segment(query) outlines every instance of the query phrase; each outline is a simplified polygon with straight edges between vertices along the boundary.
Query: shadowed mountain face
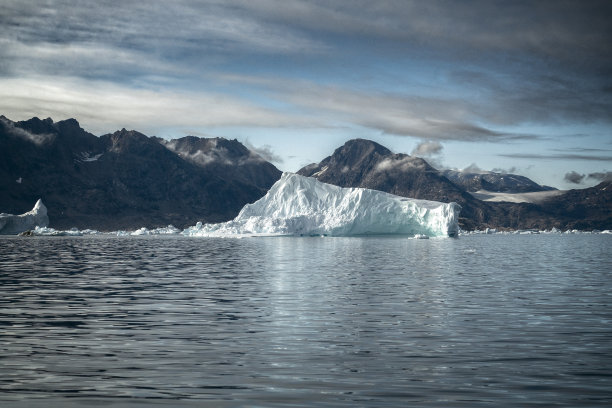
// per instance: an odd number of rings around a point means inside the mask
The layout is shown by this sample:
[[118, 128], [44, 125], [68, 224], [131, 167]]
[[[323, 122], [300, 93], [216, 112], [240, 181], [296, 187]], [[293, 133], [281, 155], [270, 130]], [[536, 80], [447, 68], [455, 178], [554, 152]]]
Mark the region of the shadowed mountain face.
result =
[[[344, 187], [363, 187], [387, 192], [406, 197], [447, 202], [455, 201], [462, 206], [459, 222], [462, 229], [507, 228], [515, 229], [536, 228], [578, 228], [591, 229], [596, 228], [603, 229], [612, 228], [612, 197], [604, 191], [587, 189], [583, 190], [575, 190], [546, 201], [540, 205], [521, 203], [489, 203], [481, 201], [469, 194], [461, 183], [454, 183], [422, 159], [404, 154], [394, 154], [386, 148], [370, 140], [356, 139], [348, 142], [318, 164], [311, 164], [298, 171], [300, 175], [315, 177], [320, 181]], [[536, 188], [537, 184], [526, 178], [521, 179], [508, 185]], [[585, 206], [591, 194], [598, 194], [600, 206]], [[496, 189], [502, 189], [504, 184], [498, 181]], [[569, 200], [576, 204], [568, 204]]]
[[[198, 221], [211, 222], [225, 221], [234, 217], [244, 205], [259, 200], [282, 173], [272, 165], [253, 154], [238, 142], [221, 139], [203, 139], [191, 137], [178, 139], [177, 144], [189, 150], [193, 156], [210, 154], [212, 158], [205, 163], [181, 155], [171, 148], [172, 142], [146, 136], [138, 132], [123, 130], [99, 137], [84, 131], [74, 119], [54, 123], [51, 119], [42, 120], [35, 118], [21, 122], [13, 122], [1, 116], [0, 121], [0, 185], [3, 193], [0, 199], [0, 211], [16, 214], [29, 210], [39, 197], [48, 208], [51, 228], [92, 228], [107, 230], [163, 226], [170, 224], [180, 227], [194, 224]], [[227, 145], [228, 154], [237, 164], [228, 163], [215, 154], [222, 149], [205, 149], [210, 145]]]
[[454, 201], [462, 205], [473, 200], [471, 196], [444, 177], [423, 159], [403, 154], [394, 154], [386, 148], [372, 141], [361, 139], [356, 139], [348, 142], [318, 164], [309, 165], [298, 171], [300, 175], [315, 177], [320, 181], [345, 187], [361, 187], [379, 190], [402, 196], [446, 202]]

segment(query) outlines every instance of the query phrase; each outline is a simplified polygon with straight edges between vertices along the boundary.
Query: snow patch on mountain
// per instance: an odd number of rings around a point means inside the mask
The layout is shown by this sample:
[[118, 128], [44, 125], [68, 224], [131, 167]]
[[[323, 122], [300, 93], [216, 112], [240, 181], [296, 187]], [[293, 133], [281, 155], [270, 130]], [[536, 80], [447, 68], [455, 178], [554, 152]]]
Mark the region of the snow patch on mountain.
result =
[[199, 224], [185, 230], [182, 234], [192, 236], [281, 235], [324, 235], [339, 236], [393, 234], [437, 236], [456, 236], [459, 228], [457, 222], [460, 208], [458, 204], [404, 198], [379, 191], [361, 188], [343, 188], [320, 182], [313, 178], [285, 172], [263, 198], [252, 204], [246, 205], [235, 219], [224, 223], [214, 224]]
[[542, 191], [523, 193], [511, 193], [493, 192], [484, 190], [480, 190], [476, 192], [468, 192], [473, 196], [481, 201], [496, 202], [527, 203], [538, 204], [550, 198], [559, 196], [565, 193], [567, 191], [559, 190]]

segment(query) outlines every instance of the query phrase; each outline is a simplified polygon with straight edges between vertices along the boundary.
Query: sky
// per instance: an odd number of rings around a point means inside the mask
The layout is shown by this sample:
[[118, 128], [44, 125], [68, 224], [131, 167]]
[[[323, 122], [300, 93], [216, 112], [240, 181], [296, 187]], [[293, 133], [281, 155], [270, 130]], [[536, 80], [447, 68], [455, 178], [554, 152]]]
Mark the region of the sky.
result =
[[612, 1], [539, 1], [281, 0], [130, 1], [0, 0], [0, 113], [14, 121], [50, 117], [56, 121], [75, 117], [84, 129], [98, 136], [124, 128], [169, 139], [190, 135], [238, 139], [285, 171], [295, 171], [307, 164], [320, 161], [349, 139], [364, 138], [379, 142], [395, 152], [421, 156], [438, 168], [498, 171], [525, 175], [537, 182], [562, 189], [590, 187], [612, 176]]

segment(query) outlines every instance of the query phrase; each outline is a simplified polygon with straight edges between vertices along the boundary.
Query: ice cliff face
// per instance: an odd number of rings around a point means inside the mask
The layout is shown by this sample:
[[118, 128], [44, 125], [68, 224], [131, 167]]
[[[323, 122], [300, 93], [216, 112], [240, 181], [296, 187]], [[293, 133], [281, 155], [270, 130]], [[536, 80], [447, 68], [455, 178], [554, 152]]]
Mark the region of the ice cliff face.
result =
[[185, 235], [208, 236], [269, 234], [273, 235], [322, 235], [343, 236], [373, 234], [396, 234], [438, 236], [456, 236], [458, 231], [457, 223], [460, 206], [455, 203], [448, 204], [432, 201], [410, 199], [374, 190], [359, 188], [343, 188], [320, 182], [315, 179], [291, 173], [284, 173], [279, 181], [275, 183], [265, 196], [256, 202], [245, 206], [234, 220], [218, 224], [199, 224], [184, 231]]
[[41, 227], [47, 227], [49, 222], [47, 214], [47, 209], [40, 199], [39, 199], [32, 210], [20, 215], [15, 215], [3, 213], [0, 213], [0, 234], [18, 234], [27, 230], [31, 230], [38, 226]]

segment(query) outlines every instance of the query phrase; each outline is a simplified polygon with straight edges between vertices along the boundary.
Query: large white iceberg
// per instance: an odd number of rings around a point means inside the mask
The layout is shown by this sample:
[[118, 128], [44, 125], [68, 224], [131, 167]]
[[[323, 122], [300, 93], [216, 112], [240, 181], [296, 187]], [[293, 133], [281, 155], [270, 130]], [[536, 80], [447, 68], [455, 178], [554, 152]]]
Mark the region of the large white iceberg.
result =
[[291, 173], [284, 173], [263, 198], [252, 204], [246, 205], [235, 219], [224, 223], [214, 224], [198, 224], [185, 230], [183, 234], [193, 236], [260, 235], [322, 235], [339, 236], [393, 234], [438, 236], [456, 236], [459, 230], [457, 220], [461, 207], [455, 203], [446, 203], [406, 198], [374, 190], [359, 188], [343, 188], [321, 182], [315, 179]]
[[34, 229], [37, 227], [47, 227], [49, 222], [47, 214], [47, 209], [40, 199], [39, 199], [32, 210], [20, 215], [15, 215], [3, 213], [0, 213], [0, 234], [18, 234], [25, 231]]

